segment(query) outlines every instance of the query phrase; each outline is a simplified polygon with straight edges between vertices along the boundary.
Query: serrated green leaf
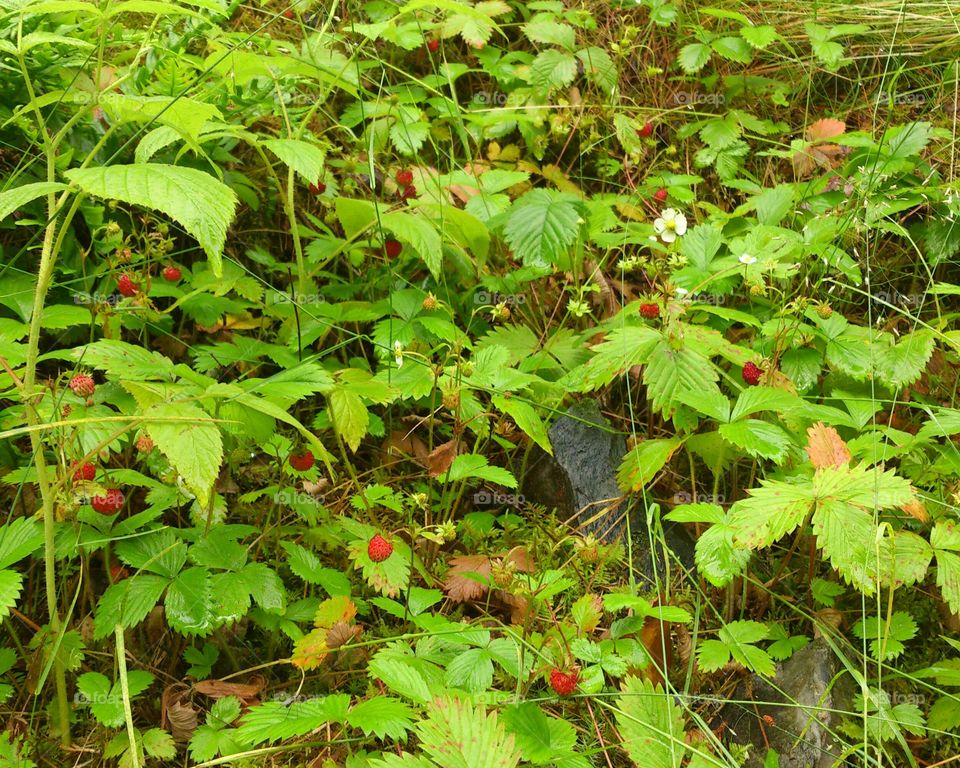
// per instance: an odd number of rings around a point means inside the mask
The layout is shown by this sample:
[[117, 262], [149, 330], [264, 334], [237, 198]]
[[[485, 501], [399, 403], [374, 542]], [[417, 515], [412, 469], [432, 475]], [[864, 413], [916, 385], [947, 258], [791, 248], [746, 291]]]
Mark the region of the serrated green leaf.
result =
[[227, 230], [234, 217], [238, 198], [233, 190], [207, 173], [190, 168], [158, 164], [134, 164], [71, 169], [64, 172], [64, 176], [88, 194], [161, 211], [179, 224], [196, 239], [206, 253], [213, 271], [218, 277], [222, 272], [222, 255]]
[[299, 737], [311, 732], [330, 722], [341, 723], [346, 720], [350, 699], [349, 694], [336, 694], [327, 696], [320, 696], [303, 701], [296, 701], [288, 707], [281, 702], [271, 701], [251, 708], [242, 718], [234, 735], [240, 743], [254, 745]]
[[507, 733], [514, 736], [524, 760], [539, 765], [555, 765], [556, 760], [573, 752], [577, 740], [576, 731], [572, 725], [555, 717], [549, 717], [533, 702], [523, 702], [505, 708], [502, 712], [502, 717]]
[[448, 768], [514, 768], [519, 764], [520, 754], [516, 749], [513, 736], [506, 735], [496, 711], [486, 712], [482, 705], [475, 708], [463, 701], [445, 696], [427, 704], [427, 717], [418, 723], [417, 730], [422, 750], [438, 764]]
[[700, 573], [712, 584], [717, 587], [724, 587], [741, 574], [751, 558], [751, 550], [736, 545], [734, 541], [734, 528], [725, 521], [711, 526], [698, 538], [695, 549], [695, 562]]
[[9, 189], [0, 193], [0, 222], [15, 211], [19, 210], [37, 198], [66, 189], [66, 185], [59, 182], [36, 182]]
[[316, 145], [306, 141], [295, 139], [265, 139], [260, 143], [309, 184], [316, 184], [322, 176], [325, 160], [325, 152]]
[[766, 547], [797, 528], [805, 519], [813, 504], [813, 496], [808, 488], [779, 481], [761, 481], [761, 487], [748, 489], [749, 497], [736, 501], [729, 511], [729, 522], [734, 531], [734, 539], [737, 544], [752, 549]]
[[780, 36], [774, 27], [766, 25], [758, 26], [745, 26], [740, 29], [740, 34], [753, 49], [761, 50], [767, 47], [780, 37]]
[[545, 266], [558, 264], [575, 241], [582, 219], [579, 200], [574, 196], [546, 189], [534, 189], [521, 196], [513, 205], [508, 216], [505, 231], [506, 238], [516, 257], [528, 266]]
[[111, 634], [118, 623], [126, 629], [134, 626], [144, 619], [157, 603], [161, 595], [168, 585], [168, 580], [160, 576], [149, 574], [138, 574], [109, 586], [100, 599], [95, 615], [94, 639], [99, 640]]
[[625, 455], [617, 472], [617, 482], [622, 491], [638, 491], [650, 484], [657, 474], [670, 459], [683, 442], [678, 438], [658, 439], [641, 441]]
[[387, 738], [396, 741], [403, 741], [408, 731], [413, 729], [414, 711], [407, 703], [391, 697], [380, 696], [357, 703], [347, 714], [347, 722], [350, 726], [360, 729], [367, 736], [374, 735], [381, 740]]
[[343, 387], [337, 387], [327, 395], [327, 400], [332, 423], [334, 428], [344, 441], [354, 452], [359, 448], [360, 442], [367, 433], [369, 422], [369, 414], [366, 407], [358, 394]]
[[43, 529], [36, 519], [28, 517], [17, 517], [0, 528], [0, 569], [5, 569], [37, 550], [43, 545]]
[[549, 49], [537, 55], [530, 66], [529, 75], [529, 81], [532, 85], [548, 94], [560, 88], [570, 85], [576, 77], [577, 71], [577, 59], [570, 53], [554, 49]]
[[202, 506], [208, 502], [214, 483], [219, 475], [223, 454], [223, 444], [220, 431], [208, 414], [197, 406], [187, 402], [157, 404], [144, 413], [145, 429], [159, 449], [183, 478], [186, 485], [196, 495]]
[[448, 481], [456, 481], [473, 477], [482, 479], [506, 487], [517, 488], [517, 480], [510, 472], [502, 468], [489, 465], [487, 457], [479, 454], [462, 454], [455, 458], [447, 472], [442, 476]]
[[212, 587], [209, 571], [202, 567], [191, 567], [179, 574], [169, 587], [164, 602], [165, 616], [172, 629], [182, 634], [194, 636], [207, 636], [216, 628], [217, 624], [213, 610]]
[[754, 419], [746, 419], [726, 424], [720, 424], [719, 429], [720, 435], [730, 443], [751, 456], [772, 460], [775, 464], [782, 464], [788, 456], [788, 452], [792, 442], [789, 434], [777, 425]]
[[677, 60], [681, 68], [688, 74], [693, 74], [701, 70], [709, 60], [712, 54], [712, 50], [709, 45], [702, 43], [693, 43], [685, 46], [680, 50]]
[[615, 715], [622, 738], [622, 747], [635, 765], [647, 768], [679, 768], [687, 751], [684, 741], [685, 724], [682, 710], [675, 703], [672, 695], [645, 679], [629, 676], [622, 683], [621, 694], [617, 699]]

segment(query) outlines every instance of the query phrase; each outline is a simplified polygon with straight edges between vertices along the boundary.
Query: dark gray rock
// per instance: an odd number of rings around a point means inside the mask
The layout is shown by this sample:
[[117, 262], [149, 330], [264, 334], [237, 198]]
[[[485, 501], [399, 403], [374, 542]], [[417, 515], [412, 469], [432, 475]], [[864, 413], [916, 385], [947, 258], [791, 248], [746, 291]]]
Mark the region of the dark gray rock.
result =
[[[624, 539], [627, 527], [628, 505], [616, 482], [616, 473], [627, 451], [625, 436], [614, 430], [601, 413], [597, 401], [586, 399], [572, 405], [549, 429], [553, 456], [535, 447], [523, 479], [522, 492], [526, 499], [557, 511], [559, 517], [584, 534], [590, 534], [607, 543]], [[653, 580], [654, 570], [662, 577], [665, 571], [662, 547], [658, 547], [655, 569], [643, 510], [630, 510], [630, 527], [632, 538], [634, 562], [649, 579]], [[693, 570], [693, 539], [682, 525], [665, 522], [663, 528], [667, 544], [688, 570]]]
[[[778, 666], [776, 675], [771, 681], [756, 675], [740, 685], [735, 695], [738, 702], [724, 706], [723, 718], [737, 743], [754, 745], [744, 768], [762, 768], [767, 749], [766, 743], [780, 754], [780, 768], [832, 768], [843, 751], [842, 743], [832, 734], [837, 734], [841, 719], [840, 711], [849, 711], [853, 692], [853, 683], [846, 673], [835, 681], [841, 665], [830, 645], [819, 637]], [[763, 720], [764, 716], [772, 717], [772, 722]]]

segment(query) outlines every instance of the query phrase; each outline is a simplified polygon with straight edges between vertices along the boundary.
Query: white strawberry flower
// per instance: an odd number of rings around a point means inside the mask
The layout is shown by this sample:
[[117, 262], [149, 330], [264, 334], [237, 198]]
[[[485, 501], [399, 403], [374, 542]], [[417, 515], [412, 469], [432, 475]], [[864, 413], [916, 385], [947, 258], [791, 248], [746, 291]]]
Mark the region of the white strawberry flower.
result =
[[757, 262], [757, 258], [755, 256], [745, 253], [739, 257], [739, 262], [745, 265], [753, 264]]
[[678, 236], [684, 235], [687, 229], [687, 221], [684, 215], [674, 209], [670, 208], [662, 211], [661, 216], [654, 221], [654, 229], [660, 237], [663, 242], [668, 243], [674, 242]]
[[394, 347], [394, 355], [395, 363], [398, 368], [402, 367], [403, 361], [403, 346], [400, 340], [395, 340], [393, 347]]

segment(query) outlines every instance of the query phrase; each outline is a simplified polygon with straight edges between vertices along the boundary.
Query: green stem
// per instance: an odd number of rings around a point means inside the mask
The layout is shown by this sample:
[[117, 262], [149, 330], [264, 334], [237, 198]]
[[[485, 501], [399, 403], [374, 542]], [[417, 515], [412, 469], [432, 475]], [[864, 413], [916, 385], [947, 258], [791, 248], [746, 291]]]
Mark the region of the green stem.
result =
[[122, 624], [116, 624], [115, 629], [115, 635], [116, 651], [125, 718], [129, 742], [130, 765], [134, 768], [140, 768], [142, 763], [137, 740], [137, 733], [133, 723], [133, 719], [125, 654], [125, 647]]

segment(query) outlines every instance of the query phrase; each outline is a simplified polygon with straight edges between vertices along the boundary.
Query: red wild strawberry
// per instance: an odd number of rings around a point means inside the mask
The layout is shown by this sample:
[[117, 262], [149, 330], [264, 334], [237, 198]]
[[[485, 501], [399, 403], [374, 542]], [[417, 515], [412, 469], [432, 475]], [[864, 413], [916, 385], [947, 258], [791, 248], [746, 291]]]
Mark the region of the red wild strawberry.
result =
[[410, 184], [403, 189], [401, 195], [402, 199], [408, 199], [416, 196], [417, 192], [415, 185]]
[[398, 241], [391, 239], [387, 239], [384, 244], [384, 251], [387, 257], [396, 258], [402, 251], [402, 244]]
[[665, 188], [660, 188], [656, 190], [654, 195], [655, 199], [659, 202], [663, 202], [667, 199], [668, 193]]
[[94, 465], [88, 462], [87, 462], [77, 467], [73, 474], [73, 479], [75, 482], [86, 481], [92, 481], [94, 478], [96, 473], [96, 469]]
[[133, 297], [138, 293], [139, 287], [128, 274], [122, 274], [117, 282], [118, 289], [121, 294], [126, 297]]
[[437, 39], [432, 39], [428, 41], [427, 46], [430, 52], [437, 52], [440, 46], [440, 41]]
[[288, 459], [290, 466], [297, 471], [304, 472], [308, 470], [314, 465], [315, 459], [314, 455], [310, 450], [306, 450], [301, 453], [291, 454]]
[[757, 385], [763, 372], [754, 362], [747, 362], [742, 369], [742, 376], [744, 381], [751, 386]]
[[397, 171], [395, 178], [397, 183], [402, 186], [405, 187], [409, 186], [413, 181], [413, 173], [409, 170]]
[[640, 305], [639, 311], [642, 316], [647, 319], [656, 319], [659, 315], [659, 305], [652, 303], [645, 303]]
[[68, 386], [75, 394], [81, 397], [90, 397], [94, 392], [95, 388], [95, 384], [92, 378], [86, 374], [77, 374], [70, 379]]
[[124, 494], [118, 489], [112, 489], [107, 491], [106, 496], [95, 496], [90, 499], [91, 505], [95, 511], [105, 515], [111, 515], [116, 513], [122, 508], [124, 501]]
[[372, 561], [377, 563], [382, 562], [389, 558], [393, 552], [393, 545], [378, 533], [373, 536], [369, 541], [367, 551], [369, 556]]
[[128, 569], [116, 563], [110, 566], [110, 574], [111, 582], [117, 582], [130, 576]]
[[177, 267], [173, 265], [168, 265], [162, 270], [162, 275], [165, 280], [172, 282], [176, 282], [180, 280], [182, 276], [182, 271]]
[[573, 693], [576, 689], [578, 682], [579, 675], [576, 670], [566, 673], [554, 668], [550, 674], [550, 684], [555, 693], [560, 696], [567, 696]]
[[653, 131], [653, 125], [650, 121], [646, 121], [641, 128], [637, 130], [638, 136], [643, 137], [648, 137], [652, 135]]
[[309, 187], [310, 192], [315, 195], [322, 195], [326, 190], [326, 184], [322, 182], [318, 182], [317, 184], [311, 184]]
[[292, 9], [288, 9], [283, 12], [283, 16], [288, 19], [293, 19], [295, 18], [295, 14], [293, 10]]

